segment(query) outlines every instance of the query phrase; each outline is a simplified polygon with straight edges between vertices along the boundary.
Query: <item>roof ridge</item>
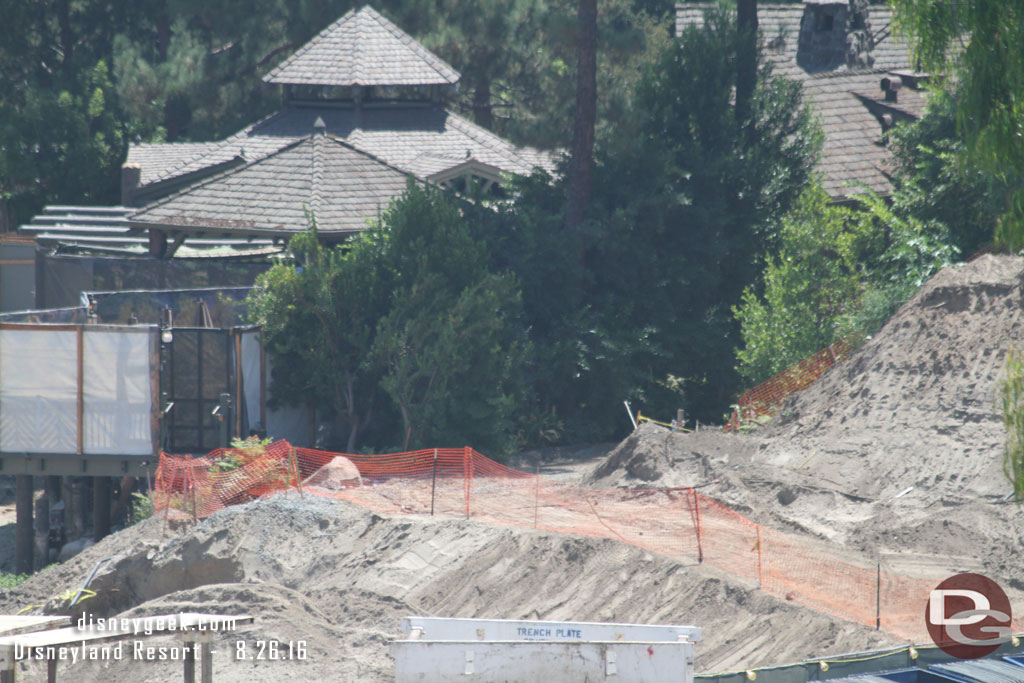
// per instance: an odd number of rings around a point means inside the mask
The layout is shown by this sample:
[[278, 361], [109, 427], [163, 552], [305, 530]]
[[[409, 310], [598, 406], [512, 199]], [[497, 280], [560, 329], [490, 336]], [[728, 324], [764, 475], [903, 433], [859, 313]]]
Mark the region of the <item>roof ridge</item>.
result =
[[429, 66], [443, 78], [448, 78], [434, 62], [439, 62], [457, 75], [456, 81], [462, 77], [453, 67], [429, 50], [418, 41], [384, 16], [371, 6], [367, 4], [360, 11], [364, 11], [395, 37], [409, 47], [427, 62]]
[[270, 79], [277, 73], [282, 70], [297, 58], [309, 51], [322, 38], [331, 32], [350, 17], [356, 13], [358, 8], [353, 7], [334, 22], [330, 24], [310, 39], [297, 50], [276, 66], [261, 79], [267, 82], [271, 82]]
[[[512, 156], [531, 169], [534, 165], [520, 155], [516, 146], [493, 132], [452, 111], [446, 110], [448, 116], [459, 128], [465, 134], [493, 151], [501, 151]], [[503, 149], [497, 147], [492, 143], [496, 140], [505, 145]]]
[[284, 146], [274, 152], [263, 157], [239, 166], [232, 167], [218, 173], [213, 174], [153, 202], [137, 209], [126, 216], [130, 219], [146, 213], [188, 193], [231, 175], [247, 170], [302, 144], [310, 140], [311, 135], [307, 135]]
[[[197, 154], [186, 161], [170, 168], [166, 168], [150, 182], [146, 184], [146, 188], [172, 177], [172, 173], [184, 168], [195, 161], [228, 147], [238, 140], [245, 139], [241, 136], [248, 136], [255, 127], [281, 114], [284, 110], [280, 109], [265, 116], [255, 122], [250, 124], [223, 140], [210, 142], [211, 148], [204, 153]], [[164, 144], [177, 144], [175, 143], [150, 143], [155, 145]]]
[[[353, 8], [320, 32], [263, 77], [267, 83], [346, 86], [351, 85], [418, 85], [454, 83], [462, 77], [452, 66], [433, 53], [371, 6], [363, 5], [357, 9]], [[381, 48], [381, 43], [386, 40], [396, 40], [403, 50]]]

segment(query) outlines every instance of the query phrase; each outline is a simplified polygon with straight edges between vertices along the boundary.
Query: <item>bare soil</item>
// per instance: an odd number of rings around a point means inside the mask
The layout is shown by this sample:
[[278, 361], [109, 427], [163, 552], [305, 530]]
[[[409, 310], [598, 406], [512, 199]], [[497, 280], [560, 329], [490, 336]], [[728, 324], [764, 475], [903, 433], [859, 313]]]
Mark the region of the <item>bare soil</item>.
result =
[[[387, 642], [399, 635], [399, 618], [407, 615], [690, 623], [703, 627], [705, 640], [697, 649], [697, 670], [746, 668], [895, 644], [889, 636], [765, 595], [747, 581], [608, 540], [486, 525], [471, 519], [379, 515], [345, 501], [286, 495], [224, 510], [197, 525], [168, 526], [156, 518], [117, 533], [64, 564], [44, 571], [0, 598], [0, 613], [46, 603], [55, 595], [79, 585], [97, 561], [107, 557], [91, 587], [98, 593], [81, 607], [97, 616], [152, 614], [183, 610], [254, 614], [257, 624], [222, 636], [216, 657], [218, 681], [244, 681], [274, 677], [335, 681], [390, 681], [394, 675]], [[1015, 605], [1024, 605], [1018, 558], [1024, 536], [1024, 511], [1001, 500], [1010, 489], [1001, 472], [1003, 430], [995, 401], [1008, 347], [1022, 339], [1024, 258], [988, 256], [939, 273], [872, 339], [785, 406], [776, 421], [754, 433], [735, 435], [711, 429], [687, 434], [645, 424], [622, 443], [523, 456], [516, 464], [566, 481], [598, 487], [694, 486], [759, 523], [790, 534], [853, 563], [881, 561], [887, 571], [914, 576], [943, 577], [960, 570], [979, 570], [1003, 584]], [[171, 681], [181, 677], [177, 663], [118, 662], [61, 667], [81, 681]], [[239, 639], [305, 640], [309, 658], [302, 662], [234, 662], [231, 656]], [[45, 680], [45, 672], [33, 665], [20, 680]]]

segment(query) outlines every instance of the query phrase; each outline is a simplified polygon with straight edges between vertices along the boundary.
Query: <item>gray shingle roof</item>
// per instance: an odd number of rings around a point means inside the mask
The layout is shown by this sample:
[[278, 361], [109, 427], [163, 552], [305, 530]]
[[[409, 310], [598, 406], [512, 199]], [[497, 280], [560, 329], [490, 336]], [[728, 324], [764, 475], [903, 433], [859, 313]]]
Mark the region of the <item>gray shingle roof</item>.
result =
[[158, 180], [162, 171], [166, 169], [182, 166], [195, 159], [201, 158], [217, 146], [218, 142], [186, 143], [146, 143], [134, 144], [129, 147], [126, 164], [134, 164], [141, 167], [141, 177], [140, 184], [145, 185]]
[[369, 6], [365, 6], [357, 10], [351, 10], [319, 34], [264, 77], [265, 82], [282, 84], [340, 86], [358, 85], [371, 86], [454, 84], [460, 79], [459, 73]]
[[[882, 125], [864, 100], [868, 100], [900, 113], [916, 116], [922, 114], [924, 102], [922, 93], [907, 87], [900, 90], [897, 104], [884, 103], [879, 81], [887, 72], [910, 69], [909, 48], [891, 35], [891, 11], [886, 5], [870, 5], [868, 27], [873, 38], [871, 50], [872, 69], [853, 70], [842, 66], [830, 71], [810, 72], [797, 63], [798, 38], [806, 4], [823, 4], [806, 2], [758, 3], [758, 20], [766, 55], [772, 62], [777, 73], [803, 82], [806, 97], [817, 110], [826, 138], [818, 170], [822, 173], [823, 185], [831, 197], [840, 199], [859, 192], [861, 183], [879, 193], [890, 192], [891, 154], [882, 143]], [[701, 1], [678, 4], [676, 18], [677, 34], [691, 24], [702, 25], [704, 13], [715, 4]]]
[[363, 230], [368, 219], [372, 218], [405, 189], [408, 176], [399, 170], [327, 135], [307, 134], [256, 160], [214, 176], [135, 212], [128, 218], [133, 226], [172, 226], [219, 233], [269, 234], [292, 233], [307, 229], [306, 208], [315, 210], [321, 233], [345, 233]]
[[351, 107], [326, 108], [293, 103], [271, 116], [210, 147], [207, 153], [176, 167], [147, 174], [161, 181], [172, 179], [232, 160], [244, 149], [244, 157], [250, 161], [262, 158], [309, 134], [317, 117], [323, 118], [328, 133], [371, 155], [422, 178], [441, 170], [443, 160], [451, 158], [453, 166], [471, 156], [506, 173], [529, 174], [536, 165], [552, 171], [553, 158], [534, 149], [520, 148], [479, 126], [438, 106], [364, 108], [361, 112]]
[[[773, 63], [776, 73], [795, 78], [803, 78], [811, 74], [797, 63], [798, 38], [806, 4], [812, 3], [794, 2], [758, 3], [758, 27], [765, 43], [765, 54]], [[873, 61], [870, 68], [889, 70], [910, 68], [911, 64], [908, 44], [895, 40], [891, 31], [891, 9], [886, 5], [873, 5], [869, 5], [869, 28], [874, 40], [869, 53]], [[676, 5], [676, 32], [678, 36], [689, 25], [702, 25], [705, 12], [714, 7], [716, 3], [703, 1], [685, 2]]]

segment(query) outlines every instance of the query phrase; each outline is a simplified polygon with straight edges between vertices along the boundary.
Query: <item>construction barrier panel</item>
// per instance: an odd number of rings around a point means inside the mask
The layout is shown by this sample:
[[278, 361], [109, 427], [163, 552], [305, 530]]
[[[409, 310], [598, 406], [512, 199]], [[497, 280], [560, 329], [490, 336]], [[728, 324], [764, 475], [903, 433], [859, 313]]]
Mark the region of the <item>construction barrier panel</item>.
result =
[[[350, 455], [294, 447], [282, 440], [266, 446], [244, 449], [221, 449], [202, 457], [161, 455], [153, 490], [155, 512], [166, 519], [200, 519], [230, 505], [284, 493], [344, 499], [380, 513], [461, 516], [496, 525], [527, 528], [617, 540], [696, 566], [704, 564], [740, 577], [769, 594], [842, 619], [882, 629], [910, 643], [929, 640], [924, 619], [929, 592], [945, 577], [911, 578], [883, 572], [877, 563], [858, 564], [837, 558], [827, 546], [816, 546], [759, 525], [693, 488], [597, 489], [569, 485], [502, 465], [469, 448], [435, 449], [384, 455]], [[1014, 622], [1015, 630], [1023, 630], [1024, 622]]]

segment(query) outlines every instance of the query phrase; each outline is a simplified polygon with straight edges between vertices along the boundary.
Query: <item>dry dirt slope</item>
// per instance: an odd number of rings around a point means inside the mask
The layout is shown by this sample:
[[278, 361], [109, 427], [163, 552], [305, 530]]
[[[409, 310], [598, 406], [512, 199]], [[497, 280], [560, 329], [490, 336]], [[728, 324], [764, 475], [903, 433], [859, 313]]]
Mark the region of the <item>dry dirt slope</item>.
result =
[[[704, 671], [768, 664], [885, 644], [884, 636], [765, 596], [747, 584], [704, 568], [690, 567], [611, 541], [486, 526], [473, 521], [379, 516], [344, 502], [283, 497], [223, 511], [193, 529], [162, 538], [161, 522], [153, 520], [109, 538], [66, 565], [46, 571], [0, 599], [0, 610], [12, 611], [79, 584], [98, 558], [114, 555], [93, 583], [100, 595], [86, 608], [98, 614], [160, 612], [182, 609], [255, 613], [261, 621], [244, 636], [309, 641], [309, 662], [236, 664], [228, 660], [232, 635], [218, 655], [218, 680], [237, 681], [283, 676], [342, 681], [390, 680], [392, 668], [386, 646], [403, 614], [694, 623], [705, 628], [706, 642], [698, 648], [698, 667]], [[876, 337], [787, 405], [784, 417], [758, 435], [736, 436], [707, 431], [689, 436], [645, 426], [619, 446], [588, 478], [593, 485], [696, 485], [757, 521], [857, 558], [881, 556], [887, 570], [925, 575], [978, 567], [1010, 588], [1014, 604], [1022, 604], [1018, 554], [1024, 540], [1024, 520], [1019, 507], [994, 503], [1008, 489], [998, 470], [1002, 431], [993, 405], [1006, 347], [1021, 340], [1023, 258], [985, 257], [970, 265], [943, 271], [903, 308]], [[173, 680], [179, 676], [177, 666], [129, 663], [109, 668], [78, 666], [81, 681]]]
[[[721, 669], [799, 659], [829, 652], [838, 653], [889, 643], [884, 634], [843, 623], [762, 594], [753, 587], [707, 569], [689, 566], [613, 541], [489, 526], [469, 520], [414, 517], [382, 517], [347, 502], [288, 495], [224, 510], [195, 527], [161, 539], [162, 523], [153, 519], [108, 538], [65, 565], [47, 570], [0, 599], [0, 611], [13, 611], [80, 583], [96, 560], [113, 554], [92, 584], [98, 595], [83, 606], [96, 615], [157, 613], [186, 610], [255, 614], [259, 624], [239, 634], [225, 637], [217, 655], [217, 681], [246, 681], [280, 675], [335, 681], [389, 681], [394, 675], [386, 643], [399, 633], [399, 618], [411, 614], [475, 617], [599, 620], [697, 624], [705, 628], [705, 642], [698, 647], [698, 669]], [[308, 641], [309, 661], [302, 663], [234, 663], [228, 660], [233, 641], [240, 637]], [[177, 666], [147, 663], [115, 663], [109, 666], [77, 665], [67, 669], [81, 681], [172, 681], [181, 676]], [[23, 680], [45, 680], [42, 671], [36, 670]]]
[[874, 337], [808, 389], [790, 398], [776, 422], [748, 436], [709, 431], [686, 435], [644, 426], [622, 444], [587, 479], [593, 485], [652, 486], [710, 484], [703, 490], [760, 523], [829, 544], [838, 553], [873, 561], [877, 556], [891, 572], [937, 577], [959, 570], [983, 570], [1016, 594], [1024, 609], [1024, 584], [1019, 575], [1019, 554], [1024, 544], [1024, 513], [1019, 505], [1000, 503], [1010, 487], [1000, 471], [1004, 433], [996, 403], [1008, 348], [1024, 346], [1024, 258], [986, 255], [972, 263], [944, 269], [928, 282]]

